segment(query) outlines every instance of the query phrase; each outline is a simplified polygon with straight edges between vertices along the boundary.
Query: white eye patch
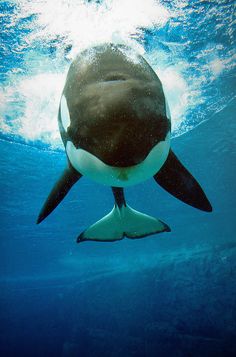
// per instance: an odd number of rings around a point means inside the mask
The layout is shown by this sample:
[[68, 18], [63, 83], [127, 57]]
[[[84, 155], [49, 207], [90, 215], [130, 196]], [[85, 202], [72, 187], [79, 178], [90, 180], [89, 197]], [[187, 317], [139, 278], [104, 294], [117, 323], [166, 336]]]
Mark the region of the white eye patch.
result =
[[166, 115], [169, 120], [171, 119], [170, 109], [166, 98], [165, 99], [166, 111]]
[[61, 99], [60, 110], [61, 120], [64, 128], [66, 132], [70, 124], [70, 116], [68, 108], [66, 99], [64, 95], [63, 95]]

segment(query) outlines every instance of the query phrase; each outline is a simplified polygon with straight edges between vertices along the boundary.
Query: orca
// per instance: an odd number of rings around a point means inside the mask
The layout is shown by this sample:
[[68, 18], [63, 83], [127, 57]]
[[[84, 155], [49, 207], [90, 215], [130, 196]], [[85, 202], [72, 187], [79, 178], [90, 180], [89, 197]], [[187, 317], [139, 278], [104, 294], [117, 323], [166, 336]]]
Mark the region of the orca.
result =
[[145, 59], [131, 48], [125, 45], [117, 45], [109, 43], [87, 49], [80, 53], [70, 65], [60, 102], [58, 121], [61, 137], [64, 144], [68, 162], [68, 166], [52, 189], [39, 215], [37, 223], [42, 222], [57, 206], [63, 199], [72, 187], [83, 175], [99, 183], [112, 187], [115, 203], [110, 213], [81, 233], [77, 239], [78, 243], [88, 240], [109, 242], [120, 240], [126, 237], [131, 239], [145, 237], [153, 234], [170, 231], [169, 226], [160, 220], [132, 209], [126, 202], [124, 194], [124, 188], [144, 181], [152, 177], [158, 184], [175, 197], [189, 205], [204, 211], [210, 212], [213, 208], [198, 182], [181, 163], [170, 147], [171, 123], [170, 113], [160, 79]]

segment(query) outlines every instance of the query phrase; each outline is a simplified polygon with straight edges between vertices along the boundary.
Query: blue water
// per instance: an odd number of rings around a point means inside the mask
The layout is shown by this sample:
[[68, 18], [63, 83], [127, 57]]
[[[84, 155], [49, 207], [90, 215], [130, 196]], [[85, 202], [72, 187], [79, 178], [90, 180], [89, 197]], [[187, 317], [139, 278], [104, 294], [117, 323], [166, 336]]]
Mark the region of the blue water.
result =
[[[20, 356], [39, 357], [55, 356], [62, 357], [110, 357], [221, 356], [236, 356], [236, 186], [235, 60], [234, 51], [233, 2], [161, 2], [148, 1], [138, 9], [130, 0], [115, 7], [114, 2], [59, 1], [57, 9], [43, 1], [1, 1], [1, 25], [0, 68], [1, 90], [0, 94], [1, 130], [0, 151], [1, 170], [0, 183], [1, 187], [0, 308], [0, 355], [6, 357]], [[50, 189], [61, 173], [66, 163], [56, 124], [56, 113], [64, 77], [74, 53], [92, 39], [88, 37], [89, 27], [99, 40], [118, 33], [124, 41], [132, 41], [143, 50], [144, 55], [162, 78], [170, 104], [174, 124], [172, 148], [202, 185], [214, 209], [210, 214], [199, 211], [175, 199], [150, 180], [126, 190], [127, 202], [136, 209], [160, 218], [171, 227], [172, 232], [135, 240], [126, 239], [110, 244], [87, 242], [77, 245], [75, 241], [79, 233], [111, 210], [114, 200], [109, 189], [83, 177], [56, 210], [39, 227], [35, 223], [38, 213]], [[109, 25], [105, 30], [93, 20], [100, 16]], [[79, 16], [85, 10], [86, 15], [75, 28], [73, 14]], [[57, 19], [64, 20], [70, 15], [72, 19], [70, 23], [57, 23]], [[128, 3], [135, 12], [133, 18], [130, 9], [123, 10]]]

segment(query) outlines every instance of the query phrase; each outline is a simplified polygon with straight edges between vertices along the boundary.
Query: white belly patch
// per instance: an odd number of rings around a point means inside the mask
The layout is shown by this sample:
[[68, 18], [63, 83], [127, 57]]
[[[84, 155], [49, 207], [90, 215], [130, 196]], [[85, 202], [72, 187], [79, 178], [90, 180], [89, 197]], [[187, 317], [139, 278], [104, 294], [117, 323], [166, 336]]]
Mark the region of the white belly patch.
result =
[[170, 144], [170, 133], [168, 133], [164, 141], [159, 142], [150, 152], [143, 162], [133, 166], [122, 168], [107, 165], [95, 156], [84, 150], [79, 148], [77, 149], [71, 141], [68, 141], [66, 145], [66, 150], [70, 163], [77, 171], [95, 181], [105, 185], [117, 187], [125, 187], [137, 184], [150, 178], [158, 172], [166, 160], [169, 152]]

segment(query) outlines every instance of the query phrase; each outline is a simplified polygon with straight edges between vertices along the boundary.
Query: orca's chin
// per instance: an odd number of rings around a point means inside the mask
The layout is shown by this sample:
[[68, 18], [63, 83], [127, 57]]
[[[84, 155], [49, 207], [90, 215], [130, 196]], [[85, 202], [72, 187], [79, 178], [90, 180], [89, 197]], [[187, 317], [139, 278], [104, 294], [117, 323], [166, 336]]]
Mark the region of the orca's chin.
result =
[[114, 165], [115, 159], [112, 165], [110, 165], [99, 159], [98, 156], [94, 155], [87, 151], [81, 148], [76, 148], [72, 142], [68, 141], [66, 145], [66, 150], [69, 161], [74, 169], [82, 175], [102, 184], [114, 187], [125, 187], [140, 183], [154, 176], [160, 169], [166, 160], [169, 152], [170, 144], [170, 134], [169, 132], [165, 140], [160, 142], [150, 151], [145, 159], [141, 163], [132, 164], [128, 166], [128, 162], [126, 162], [124, 167], [124, 162], [120, 161], [116, 162], [117, 167]]
[[139, 159], [136, 159], [132, 157], [131, 158], [127, 157], [121, 158], [116, 159], [114, 155], [108, 158], [103, 159], [103, 158], [98, 157], [104, 164], [113, 167], [121, 168], [125, 168], [125, 169], [133, 167], [143, 162], [148, 155], [148, 152], [147, 155], [146, 155]]
[[105, 150], [99, 145], [91, 145], [90, 147], [81, 145], [78, 147], [83, 150], [84, 150], [94, 156], [106, 165], [109, 166], [119, 168], [128, 168], [133, 167], [142, 163], [146, 158], [155, 146], [155, 145], [146, 148], [140, 149], [140, 144], [134, 145], [125, 144], [123, 145], [120, 144], [114, 147], [110, 147], [109, 149]]

